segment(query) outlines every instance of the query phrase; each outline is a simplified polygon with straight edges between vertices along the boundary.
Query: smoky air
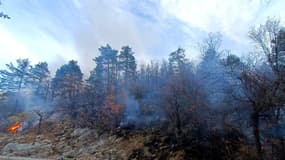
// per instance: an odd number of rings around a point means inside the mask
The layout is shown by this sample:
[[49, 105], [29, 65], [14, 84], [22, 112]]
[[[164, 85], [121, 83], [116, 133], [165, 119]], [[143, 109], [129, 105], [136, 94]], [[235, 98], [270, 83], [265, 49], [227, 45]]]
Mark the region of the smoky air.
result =
[[[158, 2], [150, 0], [135, 3], [128, 0], [104, 2], [95, 1], [91, 2], [74, 0], [69, 2], [27, 2], [21, 1], [13, 2], [3, 1], [0, 8], [0, 159], [62, 159], [86, 159], [171, 160], [197, 159], [206, 160], [263, 160], [267, 159], [278, 160], [285, 159], [285, 120], [284, 116], [285, 98], [285, 33], [284, 24], [281, 18], [269, 17], [262, 22], [260, 17], [254, 20], [253, 15], [259, 15], [260, 7], [266, 11], [263, 15], [280, 8], [275, 6], [282, 1], [253, 1], [223, 2], [215, 1], [215, 5], [206, 0], [199, 2], [201, 10], [197, 11], [196, 3], [181, 0], [173, 2], [163, 0]], [[43, 17], [31, 25], [22, 21], [35, 19], [36, 13]], [[191, 16], [184, 15], [185, 8], [189, 7]], [[19, 2], [24, 9], [30, 6], [30, 11], [25, 11], [19, 7]], [[200, 13], [201, 18], [197, 19], [194, 13]]]

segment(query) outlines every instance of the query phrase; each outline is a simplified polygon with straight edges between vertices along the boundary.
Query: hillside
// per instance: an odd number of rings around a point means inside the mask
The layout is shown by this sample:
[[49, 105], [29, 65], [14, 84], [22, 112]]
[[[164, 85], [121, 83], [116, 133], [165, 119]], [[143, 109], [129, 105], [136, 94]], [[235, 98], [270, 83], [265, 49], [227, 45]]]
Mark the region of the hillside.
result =
[[167, 138], [158, 135], [154, 133], [148, 133], [144, 131], [133, 131], [121, 130], [119, 129], [112, 133], [103, 133], [99, 134], [97, 130], [84, 128], [73, 128], [69, 123], [60, 124], [44, 123], [42, 134], [37, 135], [34, 127], [12, 135], [10, 134], [1, 134], [0, 141], [0, 150], [1, 156], [21, 157], [32, 158], [64, 159], [80, 159], [84, 160], [103, 159], [155, 159], [184, 159], [184, 152], [179, 150], [175, 151], [170, 151], [170, 147], [167, 143]]

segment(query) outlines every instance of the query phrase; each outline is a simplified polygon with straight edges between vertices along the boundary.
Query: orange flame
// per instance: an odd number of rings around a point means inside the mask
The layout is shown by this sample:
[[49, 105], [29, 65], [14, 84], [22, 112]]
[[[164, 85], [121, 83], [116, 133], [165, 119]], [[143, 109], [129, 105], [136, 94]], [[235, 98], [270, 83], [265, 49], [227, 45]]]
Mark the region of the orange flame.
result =
[[12, 125], [8, 128], [8, 132], [12, 134], [15, 134], [18, 130], [23, 124], [23, 122], [18, 122]]

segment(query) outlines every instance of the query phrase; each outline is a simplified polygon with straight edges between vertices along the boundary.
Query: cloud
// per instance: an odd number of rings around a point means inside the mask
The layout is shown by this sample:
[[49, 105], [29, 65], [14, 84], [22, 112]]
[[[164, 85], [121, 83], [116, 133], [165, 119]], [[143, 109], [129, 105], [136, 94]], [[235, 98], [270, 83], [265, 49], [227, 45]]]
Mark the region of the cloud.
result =
[[[124, 45], [130, 45], [136, 53], [137, 57], [139, 61], [157, 58], [164, 54], [168, 54], [168, 48], [166, 53], [165, 48], [171, 47], [173, 43], [169, 41], [179, 41], [175, 39], [166, 40], [166, 31], [170, 27], [160, 20], [160, 12], [155, 11], [157, 7], [155, 3], [145, 1], [145, 2], [136, 3], [130, 0], [117, 0], [103, 1], [75, 0], [71, 1], [67, 0], [57, 1], [28, 1], [20, 0], [18, 1], [6, 1], [7, 12], [11, 14], [12, 20], [4, 24], [7, 30], [12, 36], [18, 38], [20, 43], [30, 50], [33, 56], [39, 57], [39, 59], [49, 61], [55, 60], [59, 56], [66, 60], [77, 59], [85, 73], [96, 66], [92, 60], [98, 53], [98, 48], [102, 45], [109, 43], [112, 47], [119, 50]], [[172, 28], [172, 32], [179, 32], [179, 29]], [[14, 59], [19, 58], [15, 54]]]
[[238, 41], [240, 40], [240, 36], [237, 35], [245, 32], [242, 30], [247, 30], [248, 23], [252, 23], [255, 24], [257, 13], [259, 13], [261, 9], [262, 3], [257, 0], [248, 1], [250, 0], [238, 0], [234, 1], [222, 0], [202, 0], [198, 1], [192, 0], [161, 0], [161, 5], [168, 13], [185, 22], [190, 26], [199, 28], [204, 31], [209, 32], [221, 31], [223, 33]]
[[277, 16], [277, 18], [281, 18], [280, 15], [284, 15], [284, 10], [283, 6], [285, 5], [285, 1], [281, 0], [270, 1], [266, 0], [237, 0], [233, 1], [225, 0], [198, 0], [200, 1], [192, 0], [161, 0], [160, 3], [163, 9], [171, 15], [184, 22], [189, 26], [198, 28], [205, 32], [220, 32], [228, 39], [232, 41], [238, 45], [242, 45], [247, 46], [249, 41], [247, 37], [248, 30], [252, 27], [263, 23], [270, 16], [272, 17]]
[[57, 15], [49, 14], [46, 4], [40, 3], [37, 1], [5, 1], [3, 8], [5, 8], [5, 12], [6, 12], [13, 18], [10, 20], [1, 21], [1, 30], [0, 37], [2, 43], [0, 44], [1, 48], [1, 59], [0, 61], [3, 67], [7, 63], [14, 62], [19, 58], [29, 58], [33, 64], [37, 63], [41, 61], [47, 61], [52, 63], [55, 65], [49, 65], [52, 70], [56, 70], [56, 68], [63, 64], [56, 64], [52, 62], [56, 61], [59, 62], [58, 57], [61, 57], [61, 62], [66, 62], [71, 59], [78, 59], [78, 56], [72, 44], [72, 42], [68, 36], [69, 33], [61, 29], [57, 30], [56, 28], [63, 27], [62, 23], [63, 22], [56, 18]]
[[[7, 13], [13, 18], [2, 23], [0, 33], [2, 37], [2, 46], [18, 46], [13, 48], [8, 47], [0, 52], [5, 53], [13, 53], [11, 57], [6, 57], [7, 60], [13, 61], [19, 57], [19, 53], [16, 53], [16, 48], [21, 48], [23, 55], [41, 61], [48, 61], [53, 70], [69, 60], [74, 59], [78, 60], [83, 71], [87, 74], [95, 65], [92, 59], [98, 55], [98, 48], [102, 45], [109, 43], [112, 47], [119, 50], [124, 45], [130, 45], [136, 53], [137, 58], [139, 62], [155, 59], [167, 58], [168, 54], [179, 46], [186, 48], [187, 56], [196, 59], [199, 55], [197, 44], [206, 36], [208, 32], [213, 32], [220, 31], [224, 36], [224, 47], [235, 50], [235, 52], [247, 52], [250, 43], [247, 37], [247, 32], [250, 27], [264, 22], [267, 16], [281, 16], [285, 15], [282, 9], [285, 4], [284, 0], [278, 0], [267, 3], [263, 0], [238, 0], [234, 1], [224, 0], [146, 0], [142, 1], [128, 0], [63, 0], [59, 1], [55, 0], [45, 1], [21, 0], [15, 1], [5, 1], [2, 8]], [[4, 40], [11, 38], [9, 43]]]
[[2, 67], [4, 67], [4, 64], [10, 63], [10, 58], [13, 57], [24, 58], [29, 57], [32, 61], [36, 61], [40, 60], [34, 55], [32, 53], [29, 49], [18, 40], [14, 37], [1, 25], [0, 26], [0, 49], [1, 47], [0, 54], [0, 58], [2, 63], [0, 65]]

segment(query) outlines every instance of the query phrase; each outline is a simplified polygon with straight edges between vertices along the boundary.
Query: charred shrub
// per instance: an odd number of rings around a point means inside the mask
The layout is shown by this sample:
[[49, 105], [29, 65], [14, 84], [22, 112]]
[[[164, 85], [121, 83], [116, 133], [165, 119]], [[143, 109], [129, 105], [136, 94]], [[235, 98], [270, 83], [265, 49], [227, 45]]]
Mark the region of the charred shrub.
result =
[[200, 137], [196, 137], [192, 138], [191, 143], [192, 144], [185, 144], [184, 143], [186, 152], [189, 157], [194, 157], [198, 159], [205, 160], [233, 160], [240, 159], [241, 154], [243, 154], [241, 149], [245, 144], [246, 146], [246, 139], [244, 135], [239, 131], [235, 129], [230, 129], [224, 131], [218, 130], [207, 132], [209, 133], [206, 138], [205, 136], [204, 138]]

